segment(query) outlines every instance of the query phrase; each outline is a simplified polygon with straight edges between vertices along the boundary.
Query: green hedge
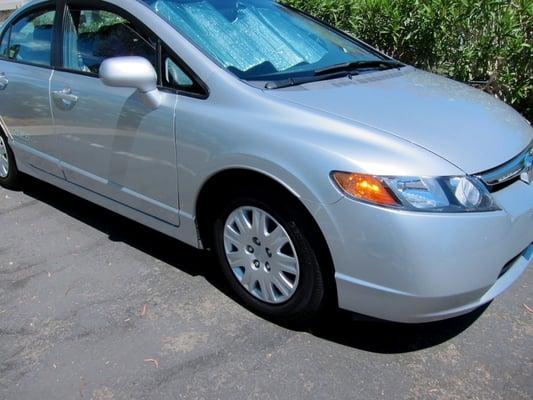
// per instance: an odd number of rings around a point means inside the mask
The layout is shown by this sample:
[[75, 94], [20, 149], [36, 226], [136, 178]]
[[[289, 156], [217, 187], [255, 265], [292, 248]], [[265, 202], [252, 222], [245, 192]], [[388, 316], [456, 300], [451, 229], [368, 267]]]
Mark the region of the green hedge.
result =
[[284, 0], [288, 4], [303, 10], [356, 36], [393, 57], [421, 68], [446, 75], [454, 79], [471, 83], [503, 99], [525, 115], [529, 120], [533, 121], [533, 0]]

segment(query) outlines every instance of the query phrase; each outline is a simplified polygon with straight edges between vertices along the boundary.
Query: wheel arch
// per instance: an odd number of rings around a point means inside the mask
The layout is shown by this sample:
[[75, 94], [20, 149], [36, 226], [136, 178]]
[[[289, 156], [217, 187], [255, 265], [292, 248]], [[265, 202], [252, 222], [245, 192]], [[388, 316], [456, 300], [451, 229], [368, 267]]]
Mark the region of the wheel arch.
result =
[[[253, 169], [241, 168], [232, 168], [218, 172], [210, 177], [203, 185], [198, 194], [195, 211], [198, 234], [204, 248], [208, 249], [212, 248], [213, 241], [211, 229], [213, 221], [222, 204], [221, 194], [226, 198], [231, 198], [228, 194], [235, 182], [254, 182], [254, 185], [264, 185], [270, 187], [286, 199], [291, 206], [297, 207], [304, 217], [306, 222], [306, 231], [310, 233], [312, 242], [314, 246], [321, 266], [326, 274], [326, 284], [331, 293], [335, 293], [330, 297], [336, 302], [336, 286], [334, 280], [335, 272], [332, 255], [325, 237], [318, 223], [295, 190], [291, 188], [281, 180]], [[213, 198], [217, 199], [217, 207], [213, 207]]]

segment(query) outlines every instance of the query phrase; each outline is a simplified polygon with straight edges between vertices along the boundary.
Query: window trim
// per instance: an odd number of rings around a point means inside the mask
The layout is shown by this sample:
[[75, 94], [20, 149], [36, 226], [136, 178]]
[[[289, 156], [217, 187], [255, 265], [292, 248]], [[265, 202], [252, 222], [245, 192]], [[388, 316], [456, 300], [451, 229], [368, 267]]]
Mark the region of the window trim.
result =
[[41, 10], [49, 10], [45, 12], [55, 12], [52, 33], [50, 57], [50, 61], [49, 65], [40, 64], [19, 60], [11, 59], [0, 54], [0, 61], [10, 62], [16, 64], [31, 66], [50, 70], [54, 70], [55, 52], [57, 41], [57, 28], [59, 7], [61, 2], [58, 3], [54, 1], [49, 1], [35, 4], [24, 9], [21, 13], [17, 15], [6, 24], [0, 36], [0, 42], [9, 31], [8, 47], [9, 49], [11, 42], [11, 36], [13, 25], [14, 25], [31, 14]]
[[[159, 40], [159, 72], [159, 88], [184, 96], [202, 99], [207, 99], [209, 96], [209, 88], [187, 64], [171, 48]], [[193, 89], [197, 87], [201, 92], [194, 90], [187, 90], [183, 88], [174, 87], [169, 85], [165, 85], [163, 81], [164, 57], [168, 57], [193, 80], [194, 84]]]
[[[117, 5], [111, 4], [102, 0], [60, 0], [58, 6], [60, 10], [56, 15], [57, 31], [57, 41], [54, 54], [54, 69], [58, 71], [86, 76], [92, 78], [99, 79], [97, 74], [91, 72], [79, 71], [63, 67], [64, 16], [69, 8], [75, 7], [85, 10], [100, 10], [113, 13], [125, 19], [131, 23], [138, 32], [145, 33], [154, 38], [155, 42], [156, 71], [158, 74], [158, 89], [175, 94], [201, 99], [207, 99], [209, 96], [209, 88], [189, 66], [156, 34], [136, 17], [126, 10]], [[181, 68], [194, 80], [197, 87], [201, 88], [204, 93], [191, 92], [165, 86], [163, 84], [162, 65], [163, 47], [174, 61], [179, 61], [176, 63]]]
[[[57, 48], [55, 69], [58, 71], [77, 74], [95, 78], [99, 78], [97, 73], [76, 70], [64, 67], [63, 53], [64, 31], [64, 17], [73, 4], [84, 11], [88, 11], [92, 10], [109, 12], [117, 15], [133, 24], [136, 31], [146, 32], [155, 39], [154, 47], [156, 66], [156, 70], [159, 70], [158, 59], [158, 37], [135, 17], [123, 9], [112, 4], [99, 1], [84, 1], [68, 0], [63, 2], [61, 16], [59, 34], [59, 39]], [[143, 29], [138, 29], [139, 25]]]

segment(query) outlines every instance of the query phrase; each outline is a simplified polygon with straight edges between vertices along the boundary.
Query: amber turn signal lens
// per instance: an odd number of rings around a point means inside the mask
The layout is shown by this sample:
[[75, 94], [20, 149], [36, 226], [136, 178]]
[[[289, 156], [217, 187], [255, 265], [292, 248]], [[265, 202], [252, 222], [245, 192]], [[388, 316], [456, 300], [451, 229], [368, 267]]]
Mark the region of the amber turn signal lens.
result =
[[379, 179], [369, 175], [340, 172], [334, 172], [333, 176], [338, 186], [349, 195], [357, 199], [381, 205], [386, 205], [393, 206], [400, 204]]

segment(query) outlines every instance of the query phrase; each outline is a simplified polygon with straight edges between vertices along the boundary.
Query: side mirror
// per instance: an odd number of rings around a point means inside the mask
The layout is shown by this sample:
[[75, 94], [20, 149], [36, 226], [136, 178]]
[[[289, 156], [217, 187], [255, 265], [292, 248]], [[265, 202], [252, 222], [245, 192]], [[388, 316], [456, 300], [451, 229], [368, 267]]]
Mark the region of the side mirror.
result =
[[157, 74], [153, 66], [147, 59], [140, 57], [117, 57], [104, 60], [99, 69], [99, 77], [106, 86], [114, 87], [135, 88], [141, 93], [146, 106], [156, 110], [161, 104], [161, 98], [157, 86], [158, 79]]

